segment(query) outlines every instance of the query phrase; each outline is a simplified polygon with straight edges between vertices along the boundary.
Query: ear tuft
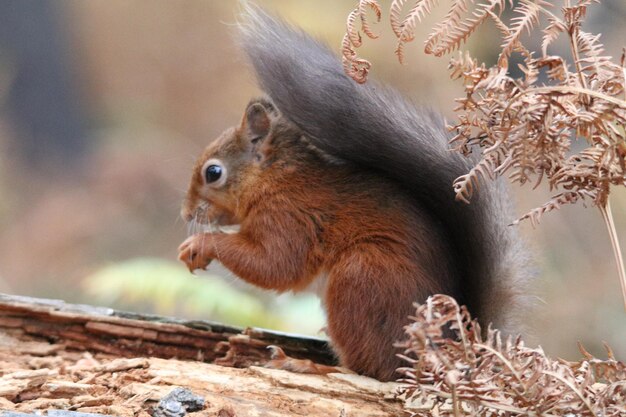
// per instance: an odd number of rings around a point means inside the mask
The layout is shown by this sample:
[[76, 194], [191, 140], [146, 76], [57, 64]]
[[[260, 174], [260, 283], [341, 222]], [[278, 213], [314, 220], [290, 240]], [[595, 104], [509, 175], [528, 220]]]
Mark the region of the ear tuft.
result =
[[260, 102], [256, 102], [250, 104], [246, 110], [245, 123], [252, 140], [254, 142], [265, 137], [269, 133], [270, 127], [270, 118], [266, 109]]

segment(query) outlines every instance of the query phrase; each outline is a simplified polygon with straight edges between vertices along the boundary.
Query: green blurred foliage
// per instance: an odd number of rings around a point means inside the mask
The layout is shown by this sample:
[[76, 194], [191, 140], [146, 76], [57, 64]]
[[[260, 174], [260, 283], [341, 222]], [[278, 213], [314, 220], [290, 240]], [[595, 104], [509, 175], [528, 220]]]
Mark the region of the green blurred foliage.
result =
[[260, 298], [241, 290], [226, 282], [219, 276], [201, 273], [196, 277], [192, 276], [182, 264], [158, 258], [137, 258], [111, 264], [102, 268], [85, 278], [82, 284], [86, 295], [92, 298], [95, 303], [118, 307], [116, 308], [156, 312], [165, 315], [189, 318], [207, 319], [240, 326], [253, 326], [280, 329], [287, 331], [316, 334], [323, 324], [323, 320], [317, 300], [312, 296], [284, 299], [279, 299], [279, 302], [263, 302]]

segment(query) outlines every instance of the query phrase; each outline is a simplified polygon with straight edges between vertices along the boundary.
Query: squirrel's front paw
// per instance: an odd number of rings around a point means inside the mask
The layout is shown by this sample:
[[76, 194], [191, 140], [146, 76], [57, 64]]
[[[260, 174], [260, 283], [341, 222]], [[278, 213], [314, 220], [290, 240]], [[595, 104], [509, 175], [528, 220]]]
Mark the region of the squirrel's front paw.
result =
[[192, 272], [197, 269], [205, 269], [210, 263], [213, 257], [213, 245], [211, 241], [211, 235], [207, 233], [203, 233], [190, 236], [178, 247], [179, 253], [178, 259], [186, 264], [190, 272]]

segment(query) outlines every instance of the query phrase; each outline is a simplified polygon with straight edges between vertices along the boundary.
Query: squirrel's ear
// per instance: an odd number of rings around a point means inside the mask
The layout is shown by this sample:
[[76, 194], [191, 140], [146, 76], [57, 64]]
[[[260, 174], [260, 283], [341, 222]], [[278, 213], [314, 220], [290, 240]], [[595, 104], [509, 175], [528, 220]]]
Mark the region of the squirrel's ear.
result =
[[250, 135], [251, 141], [255, 142], [265, 137], [269, 133], [270, 127], [270, 118], [265, 107], [261, 103], [257, 102], [249, 105], [245, 112], [244, 125]]

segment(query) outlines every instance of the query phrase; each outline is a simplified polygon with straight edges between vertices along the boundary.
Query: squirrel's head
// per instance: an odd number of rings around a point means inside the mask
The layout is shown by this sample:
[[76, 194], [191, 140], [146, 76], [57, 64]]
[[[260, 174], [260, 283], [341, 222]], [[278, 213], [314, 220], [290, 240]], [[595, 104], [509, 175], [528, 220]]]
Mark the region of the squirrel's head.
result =
[[261, 169], [262, 153], [261, 146], [267, 137], [271, 135], [273, 125], [278, 116], [276, 108], [268, 99], [259, 99], [249, 102], [239, 127], [226, 130], [221, 136], [209, 145], [195, 163], [188, 191], [181, 210], [181, 215], [185, 221], [194, 221], [201, 224], [232, 225], [240, 223], [239, 204], [243, 193], [248, 186], [252, 186]]

